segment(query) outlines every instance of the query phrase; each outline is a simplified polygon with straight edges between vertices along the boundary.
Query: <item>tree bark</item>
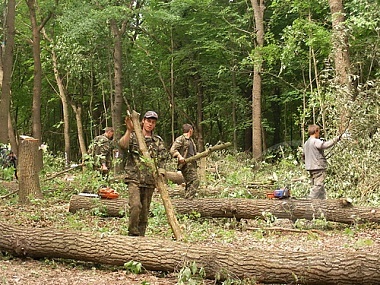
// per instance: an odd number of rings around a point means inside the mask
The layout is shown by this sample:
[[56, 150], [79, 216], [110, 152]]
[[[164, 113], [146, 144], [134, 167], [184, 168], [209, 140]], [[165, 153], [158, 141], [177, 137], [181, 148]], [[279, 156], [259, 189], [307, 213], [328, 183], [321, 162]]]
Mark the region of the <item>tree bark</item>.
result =
[[[5, 27], [5, 37], [2, 41], [4, 45], [4, 53], [1, 51], [0, 55], [2, 75], [0, 85], [1, 83], [0, 106], [0, 126], [2, 126], [0, 132], [0, 143], [8, 143], [8, 115], [10, 107], [11, 89], [11, 83], [13, 64], [14, 36], [15, 38], [15, 12], [16, 0], [9, 0], [7, 5], [7, 9]], [[1, 46], [0, 49], [3, 49]]]
[[[380, 209], [376, 208], [360, 207], [355, 207], [345, 200], [303, 200], [285, 199], [279, 200], [275, 199], [271, 200], [267, 199], [258, 200], [248, 199], [225, 199], [206, 198], [193, 200], [183, 199], [173, 199], [172, 203], [177, 213], [182, 214], [190, 214], [194, 212], [199, 213], [202, 217], [219, 218], [225, 217], [250, 219], [263, 218], [263, 212], [270, 213], [278, 218], [283, 218], [292, 220], [301, 219], [313, 220], [321, 217], [329, 221], [351, 224], [355, 222], [360, 223], [371, 222], [380, 223]], [[100, 200], [103, 211], [109, 215], [119, 217], [122, 212], [129, 208], [127, 199], [120, 198], [113, 200]], [[73, 213], [81, 209], [92, 210], [100, 207], [99, 202], [94, 202], [91, 198], [75, 195], [71, 197], [69, 210]]]
[[73, 195], [70, 200], [69, 208], [69, 212], [74, 213], [82, 209], [88, 210], [92, 212], [100, 212], [106, 216], [111, 217], [124, 217], [129, 210], [128, 199], [124, 198], [110, 199], [106, 199], [94, 198], [78, 195]]
[[[34, 64], [33, 79], [33, 92], [32, 115], [32, 136], [37, 140], [40, 145], [42, 140], [41, 111], [41, 101], [42, 79], [41, 53], [40, 40], [40, 28], [37, 23], [35, 0], [26, 0], [29, 9], [31, 25], [32, 33], [32, 41], [33, 55]], [[42, 153], [39, 153], [37, 166], [41, 171], [42, 167]]]
[[321, 218], [331, 221], [350, 224], [356, 222], [362, 223], [365, 222], [373, 222], [380, 223], [380, 209], [376, 208], [360, 207], [355, 207], [345, 199], [335, 200], [313, 200], [279, 199], [264, 199], [260, 200], [246, 199], [205, 199], [183, 200], [180, 199], [176, 200], [172, 200], [178, 214], [189, 214], [195, 211], [199, 213], [204, 217], [210, 217], [214, 218], [221, 217], [230, 217], [251, 219], [263, 217], [263, 212], [267, 212], [272, 214], [278, 218], [284, 218], [293, 220], [300, 219], [304, 219], [311, 220]]
[[278, 283], [295, 284], [341, 284], [380, 284], [380, 249], [374, 247], [371, 252], [362, 250], [353, 251], [348, 249], [332, 252], [308, 252], [277, 250], [268, 251], [257, 247], [243, 248], [235, 246], [210, 245], [206, 246], [145, 237], [132, 237], [113, 235], [106, 236], [102, 233], [95, 233], [80, 231], [67, 231], [45, 228], [27, 228], [0, 222], [0, 250], [22, 257], [44, 258], [64, 258], [120, 266], [131, 260], [141, 263], [144, 269], [171, 272], [183, 267], [192, 262], [196, 263], [199, 268], [203, 267], [207, 278], [222, 281], [230, 277], [268, 284]]
[[[61, 100], [62, 105], [64, 133], [64, 144], [65, 162], [65, 166], [68, 167], [71, 160], [70, 133], [70, 118], [68, 98], [66, 89], [62, 78], [59, 71], [58, 64], [58, 58], [56, 54], [53, 46], [51, 51], [52, 59], [53, 70], [58, 89], [58, 95]], [[44, 37], [53, 45], [53, 40], [49, 37], [44, 29], [42, 29]]]
[[29, 139], [21, 140], [19, 147], [18, 153], [19, 153], [18, 165], [19, 191], [19, 204], [28, 204], [30, 201], [30, 199], [43, 197], [40, 187], [37, 162], [37, 155], [40, 151], [38, 150], [39, 146], [39, 140], [31, 138], [33, 139]]
[[256, 33], [255, 42], [255, 48], [254, 52], [255, 58], [253, 76], [252, 99], [252, 146], [253, 158], [257, 159], [261, 158], [262, 154], [262, 142], [263, 142], [261, 129], [262, 125], [261, 103], [262, 83], [261, 72], [263, 59], [261, 50], [264, 45], [264, 14], [265, 6], [264, 4], [265, 0], [251, 0], [251, 4], [254, 12], [255, 29]]
[[335, 67], [336, 75], [336, 79], [339, 85], [346, 88], [350, 89], [351, 85], [350, 74], [350, 64], [349, 51], [348, 38], [346, 30], [343, 2], [342, 0], [328, 0], [332, 19], [332, 27], [333, 35], [332, 39], [333, 43], [333, 50]]
[[78, 135], [78, 139], [82, 157], [82, 162], [84, 161], [84, 157], [87, 152], [84, 136], [84, 133], [82, 119], [82, 105], [79, 101], [79, 103], [75, 102], [73, 98], [68, 97], [69, 101], [70, 104], [75, 115], [76, 121], [77, 131]]
[[183, 173], [176, 171], [178, 172], [166, 172], [164, 176], [164, 177], [166, 181], [170, 181], [178, 185], [185, 183], [184, 178], [182, 174]]

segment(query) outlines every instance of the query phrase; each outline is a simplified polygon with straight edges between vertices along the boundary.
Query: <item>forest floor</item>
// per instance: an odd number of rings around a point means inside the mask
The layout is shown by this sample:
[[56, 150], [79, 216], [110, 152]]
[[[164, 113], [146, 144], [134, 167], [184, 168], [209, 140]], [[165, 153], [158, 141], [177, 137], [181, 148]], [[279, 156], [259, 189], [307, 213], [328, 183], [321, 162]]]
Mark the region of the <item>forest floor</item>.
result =
[[[246, 247], [272, 250], [280, 248], [284, 250], [297, 251], [336, 252], [343, 249], [354, 251], [358, 249], [371, 252], [371, 248], [380, 246], [380, 236], [379, 225], [346, 225], [323, 222], [303, 221], [303, 229], [297, 229], [292, 221], [279, 219], [271, 222], [259, 222], [255, 220], [248, 220], [240, 221], [241, 225], [236, 225], [233, 221], [214, 224], [210, 221], [207, 230], [202, 231], [207, 233], [195, 243], [211, 246], [216, 243], [240, 247]], [[23, 259], [12, 257], [0, 252], [0, 284], [13, 285], [87, 285], [94, 284], [98, 285], [151, 284], [163, 285], [178, 284], [178, 272], [169, 273], [145, 271], [139, 274], [133, 274], [124, 268], [107, 266], [77, 261], [56, 259], [42, 259], [38, 260], [29, 258]], [[33, 209], [18, 206], [17, 203], [10, 203], [11, 198], [2, 196], [0, 200], [0, 220], [36, 227], [54, 226], [54, 223], [65, 222], [57, 220], [51, 221], [45, 217], [51, 217], [60, 212], [68, 214], [68, 200], [56, 203], [50, 208], [43, 207], [43, 214], [45, 218], [31, 219]], [[0, 182], [0, 186], [11, 192], [19, 186], [14, 182]], [[214, 227], [223, 226], [227, 233], [234, 234], [227, 237], [222, 237], [214, 232]], [[199, 280], [199, 282], [190, 284], [218, 284], [213, 280]], [[105, 223], [113, 223], [108, 227], [115, 227], [120, 223], [116, 218], [111, 221], [101, 221]], [[157, 232], [148, 231], [148, 236], [153, 236]], [[164, 235], [156, 238], [170, 238]], [[88, 223], [92, 222], [89, 214]]]

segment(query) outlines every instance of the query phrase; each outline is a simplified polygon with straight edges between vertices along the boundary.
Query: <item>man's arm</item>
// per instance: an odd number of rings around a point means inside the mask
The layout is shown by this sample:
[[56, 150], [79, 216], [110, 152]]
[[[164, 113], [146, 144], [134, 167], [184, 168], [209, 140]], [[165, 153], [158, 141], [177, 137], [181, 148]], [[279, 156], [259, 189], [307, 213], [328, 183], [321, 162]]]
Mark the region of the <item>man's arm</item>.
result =
[[184, 144], [183, 136], [177, 137], [173, 144], [170, 150], [170, 154], [171, 154], [173, 158], [177, 158], [179, 163], [184, 163], [185, 161], [185, 159], [180, 152], [181, 149], [183, 148]]
[[120, 138], [119, 143], [120, 147], [124, 149], [130, 148], [129, 147], [129, 146], [131, 134], [134, 128], [132, 120], [127, 116], [125, 119], [125, 123], [127, 128], [125, 134]]
[[319, 139], [317, 141], [316, 139], [315, 146], [319, 149], [327, 149], [331, 147], [339, 141], [340, 137], [341, 136], [338, 136], [332, 139], [327, 141], [323, 141]]

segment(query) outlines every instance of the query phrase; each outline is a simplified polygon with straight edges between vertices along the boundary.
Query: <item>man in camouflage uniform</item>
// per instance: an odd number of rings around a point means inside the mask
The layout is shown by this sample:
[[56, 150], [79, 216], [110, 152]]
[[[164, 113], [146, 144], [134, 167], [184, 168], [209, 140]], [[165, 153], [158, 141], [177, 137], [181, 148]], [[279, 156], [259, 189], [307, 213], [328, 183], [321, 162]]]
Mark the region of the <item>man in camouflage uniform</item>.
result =
[[112, 166], [112, 162], [114, 146], [113, 141], [114, 129], [111, 127], [106, 127], [104, 133], [100, 135], [95, 137], [91, 147], [90, 148], [90, 152], [92, 153], [94, 160], [94, 169], [98, 170], [103, 174], [107, 174]]
[[192, 138], [193, 132], [194, 131], [192, 125], [188, 124], [183, 124], [183, 134], [176, 138], [170, 150], [170, 153], [173, 157], [178, 159], [178, 168], [182, 173], [186, 184], [185, 193], [185, 198], [192, 199], [196, 196], [197, 190], [199, 186], [199, 182], [197, 172], [197, 162], [195, 161], [188, 163], [186, 163], [185, 159], [195, 155], [197, 152], [196, 146]]
[[[128, 185], [129, 199], [129, 221], [128, 236], [144, 236], [148, 224], [149, 210], [155, 186], [155, 182], [151, 170], [144, 161], [145, 159], [141, 153], [134, 130], [133, 122], [127, 115], [125, 122], [127, 129], [125, 133], [119, 141], [125, 164], [125, 173], [126, 171], [125, 181]], [[153, 133], [158, 117], [157, 113], [153, 111], [146, 112], [142, 121], [142, 132], [145, 138], [145, 142], [151, 156], [156, 162], [159, 169], [163, 168], [167, 156], [167, 152], [163, 141], [161, 137]]]

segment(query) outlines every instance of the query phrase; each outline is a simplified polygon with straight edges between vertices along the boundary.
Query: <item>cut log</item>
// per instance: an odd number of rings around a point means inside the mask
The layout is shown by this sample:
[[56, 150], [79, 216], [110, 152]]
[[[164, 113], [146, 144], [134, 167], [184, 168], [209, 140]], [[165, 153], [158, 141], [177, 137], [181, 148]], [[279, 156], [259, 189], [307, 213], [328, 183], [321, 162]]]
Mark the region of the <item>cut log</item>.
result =
[[[360, 223], [371, 222], [380, 223], [380, 209], [376, 208], [360, 207], [354, 207], [351, 203], [349, 199], [329, 200], [305, 200], [285, 199], [281, 200], [267, 199], [256, 200], [250, 199], [223, 199], [206, 198], [193, 200], [183, 199], [173, 199], [172, 203], [178, 214], [190, 214], [195, 212], [199, 213], [202, 217], [219, 218], [240, 218], [249, 219], [262, 218], [265, 212], [270, 213], [278, 218], [283, 218], [293, 220], [302, 219], [311, 220], [323, 217], [328, 221], [350, 224], [355, 222]], [[121, 212], [128, 210], [128, 201], [122, 198], [111, 200], [102, 200], [95, 202], [91, 198], [75, 195], [71, 197], [69, 210], [73, 213], [81, 209], [90, 210], [99, 208], [99, 203], [101, 203], [105, 212], [112, 216], [118, 217]]]
[[183, 199], [174, 200], [173, 203], [178, 214], [189, 214], [195, 212], [199, 213], [203, 217], [210, 217], [214, 218], [223, 217], [230, 217], [251, 219], [262, 217], [264, 212], [270, 213], [278, 218], [284, 218], [292, 220], [301, 219], [312, 220], [318, 218], [323, 218], [329, 221], [344, 223], [346, 224], [371, 222], [380, 223], [380, 208], [358, 207], [352, 205], [350, 199], [343, 198], [341, 199], [322, 200], [272, 199], [218, 199], [206, 198], [204, 199], [182, 200]]
[[38, 258], [58, 258], [71, 259], [118, 266], [122, 266], [127, 262], [132, 260], [141, 263], [143, 267], [148, 270], [172, 272], [194, 261], [199, 268], [204, 268], [207, 278], [223, 281], [228, 278], [246, 280], [269, 284], [328, 284], [380, 284], [380, 251], [379, 247], [373, 247], [372, 251], [343, 249], [334, 252], [324, 251], [320, 252], [312, 251], [266, 250], [253, 246], [242, 248], [235, 246], [210, 245], [206, 246], [192, 243], [186, 243], [143, 237], [131, 237], [79, 231], [67, 231], [50, 228], [38, 228], [15, 226], [0, 221], [0, 250], [8, 252], [15, 256]]
[[112, 217], [124, 217], [129, 210], [128, 199], [123, 198], [111, 199], [107, 199], [95, 198], [78, 195], [73, 195], [70, 200], [69, 210], [71, 213], [75, 213], [80, 210], [86, 210], [90, 211], [94, 213], [101, 213], [105, 216]]
[[166, 171], [164, 177], [167, 181], [170, 181], [178, 185], [185, 183], [184, 178], [181, 172], [180, 171], [174, 172]]

